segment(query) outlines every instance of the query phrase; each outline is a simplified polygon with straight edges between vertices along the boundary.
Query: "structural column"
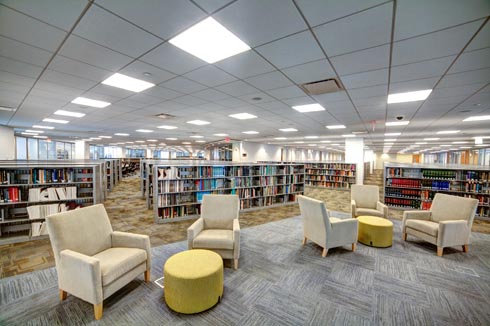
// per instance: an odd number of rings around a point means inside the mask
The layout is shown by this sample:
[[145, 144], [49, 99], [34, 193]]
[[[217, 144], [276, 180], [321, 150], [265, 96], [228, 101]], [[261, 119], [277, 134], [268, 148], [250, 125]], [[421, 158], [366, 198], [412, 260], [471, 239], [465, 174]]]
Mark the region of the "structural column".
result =
[[16, 143], [15, 140], [14, 131], [12, 128], [5, 126], [0, 125], [0, 159], [3, 160], [12, 160], [16, 159], [15, 150]]
[[74, 159], [86, 159], [86, 160], [90, 159], [90, 148], [88, 143], [82, 140], [78, 140], [80, 141], [75, 141], [75, 155]]
[[357, 163], [356, 180], [356, 184], [363, 184], [364, 174], [364, 139], [355, 137], [356, 138], [345, 138], [345, 161], [348, 163]]

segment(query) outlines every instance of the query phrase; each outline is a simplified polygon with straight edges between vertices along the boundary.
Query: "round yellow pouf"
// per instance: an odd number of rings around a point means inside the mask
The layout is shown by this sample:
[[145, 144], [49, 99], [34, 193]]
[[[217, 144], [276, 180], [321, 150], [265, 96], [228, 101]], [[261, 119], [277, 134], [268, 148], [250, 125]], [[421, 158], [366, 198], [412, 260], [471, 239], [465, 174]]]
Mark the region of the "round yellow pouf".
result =
[[220, 255], [212, 251], [198, 249], [194, 249], [175, 254], [167, 260], [164, 266], [164, 294], [167, 305], [174, 311], [186, 314], [191, 314], [201, 312], [210, 308], [217, 304], [223, 294], [223, 261]]
[[359, 223], [358, 232], [358, 241], [363, 244], [375, 247], [387, 247], [392, 246], [393, 232], [393, 223], [387, 219], [373, 216], [360, 216], [357, 218]]

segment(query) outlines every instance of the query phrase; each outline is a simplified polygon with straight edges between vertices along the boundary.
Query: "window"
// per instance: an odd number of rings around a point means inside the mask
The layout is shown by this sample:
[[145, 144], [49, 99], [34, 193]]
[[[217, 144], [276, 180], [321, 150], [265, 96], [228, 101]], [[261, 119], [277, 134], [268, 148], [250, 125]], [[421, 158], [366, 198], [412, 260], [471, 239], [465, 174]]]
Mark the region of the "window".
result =
[[31, 160], [37, 160], [39, 159], [38, 154], [39, 153], [38, 148], [38, 139], [32, 138], [27, 138], [28, 142], [27, 146], [28, 152], [28, 159]]
[[27, 147], [26, 138], [22, 137], [16, 137], [16, 155], [17, 159], [22, 160], [28, 159], [27, 158]]

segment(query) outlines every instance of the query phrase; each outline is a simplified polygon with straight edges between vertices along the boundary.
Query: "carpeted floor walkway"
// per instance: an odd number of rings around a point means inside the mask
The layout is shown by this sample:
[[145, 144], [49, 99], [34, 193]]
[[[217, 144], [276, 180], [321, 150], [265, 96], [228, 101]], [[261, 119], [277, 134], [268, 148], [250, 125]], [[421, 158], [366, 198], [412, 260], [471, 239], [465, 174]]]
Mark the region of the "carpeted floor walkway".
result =
[[[359, 244], [355, 252], [346, 247], [331, 249], [327, 258], [321, 258], [321, 248], [310, 242], [302, 247], [302, 222], [299, 216], [242, 230], [240, 268], [236, 271], [226, 267], [224, 297], [218, 305], [203, 313], [192, 315], [177, 314], [168, 309], [163, 298], [163, 290], [154, 283], [145, 284], [142, 276], [133, 281], [104, 302], [104, 317], [95, 323], [92, 305], [69, 295], [67, 301], [59, 302], [55, 268], [50, 268], [0, 280], [0, 325], [367, 325], [490, 325], [490, 235], [473, 232], [470, 252], [465, 254], [455, 249], [446, 249], [442, 258], [436, 256], [435, 246], [412, 239], [407, 242], [401, 241], [399, 221], [394, 220], [394, 245], [389, 248], [373, 248]], [[161, 276], [164, 262], [173, 254], [186, 249], [185, 241], [153, 247], [152, 281]]]

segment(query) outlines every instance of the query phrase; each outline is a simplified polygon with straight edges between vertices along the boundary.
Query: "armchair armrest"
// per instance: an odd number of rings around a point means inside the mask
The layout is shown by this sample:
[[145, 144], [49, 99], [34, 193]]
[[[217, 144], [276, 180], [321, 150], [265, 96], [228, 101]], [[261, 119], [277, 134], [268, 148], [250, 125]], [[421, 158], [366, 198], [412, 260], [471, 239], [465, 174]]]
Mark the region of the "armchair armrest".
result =
[[351, 199], [351, 210], [352, 218], [355, 218], [356, 216], [356, 204], [355, 200]]
[[378, 201], [376, 205], [376, 209], [381, 212], [383, 212], [383, 214], [384, 218], [388, 218], [388, 206], [383, 203], [379, 201]]
[[333, 242], [342, 241], [345, 243], [353, 243], [357, 242], [358, 232], [358, 220], [354, 218], [346, 218], [348, 219], [343, 219], [335, 222], [331, 222], [331, 229], [330, 234], [327, 234], [327, 241], [329, 241], [328, 238], [330, 237], [337, 240]]
[[67, 249], [60, 252], [59, 285], [61, 289], [80, 298], [93, 304], [99, 304], [103, 302], [102, 281], [100, 262], [98, 259], [89, 256]]
[[203, 218], [200, 218], [194, 222], [187, 230], [188, 248], [189, 250], [193, 248], [193, 241], [196, 236], [202, 231], [204, 227], [204, 223]]
[[238, 259], [240, 251], [240, 228], [239, 221], [238, 219], [234, 219], [233, 222], [233, 230], [234, 250], [234, 259]]
[[112, 247], [116, 247], [137, 248], [142, 249], [146, 251], [147, 255], [147, 270], [150, 270], [151, 266], [151, 249], [149, 236], [145, 235], [131, 233], [125, 232], [115, 231], [111, 234], [112, 242]]
[[452, 246], [469, 244], [469, 238], [470, 230], [467, 224], [467, 220], [450, 220], [448, 221], [443, 221], [439, 222], [439, 226], [437, 242], [437, 247], [447, 247]]
[[410, 219], [429, 220], [431, 219], [431, 212], [429, 211], [404, 211], [403, 215], [402, 228], [402, 232], [404, 232], [405, 228], [406, 220]]

